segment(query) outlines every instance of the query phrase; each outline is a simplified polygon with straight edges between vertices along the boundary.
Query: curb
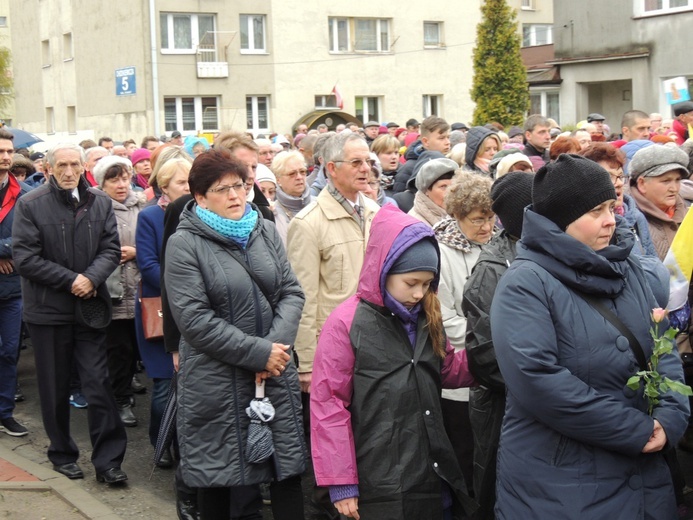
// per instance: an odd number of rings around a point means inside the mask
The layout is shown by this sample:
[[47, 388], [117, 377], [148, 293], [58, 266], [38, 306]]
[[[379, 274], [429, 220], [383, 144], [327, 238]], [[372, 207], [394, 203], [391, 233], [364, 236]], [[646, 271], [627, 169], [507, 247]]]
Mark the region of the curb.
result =
[[0, 482], [0, 490], [50, 491], [69, 505], [81, 513], [85, 518], [95, 520], [123, 520], [114, 511], [83, 489], [77, 484], [66, 477], [50, 469], [35, 463], [17, 454], [0, 443], [0, 458], [5, 460], [39, 479], [38, 481], [18, 481]]

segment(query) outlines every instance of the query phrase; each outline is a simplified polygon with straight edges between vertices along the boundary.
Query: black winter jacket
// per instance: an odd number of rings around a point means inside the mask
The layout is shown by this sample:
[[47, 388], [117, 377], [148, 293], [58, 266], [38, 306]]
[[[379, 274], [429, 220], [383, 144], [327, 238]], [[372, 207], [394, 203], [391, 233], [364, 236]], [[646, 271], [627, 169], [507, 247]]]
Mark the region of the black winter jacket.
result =
[[[0, 259], [12, 259], [12, 229], [13, 225], [15, 208], [12, 208], [2, 221], [0, 221]], [[21, 296], [20, 278], [16, 270], [9, 274], [0, 274], [0, 300], [4, 300], [13, 298], [17, 298]], [[19, 181], [20, 188], [18, 199], [30, 191], [31, 187]], [[10, 181], [18, 182], [14, 178]]]
[[16, 270], [20, 273], [24, 307], [23, 316], [25, 322], [46, 325], [58, 325], [75, 323], [75, 305], [78, 298], [71, 293], [71, 287], [78, 274], [84, 274], [98, 290], [119, 263], [121, 254], [116, 222], [110, 198], [98, 189], [91, 188], [83, 175], [78, 187], [80, 198], [79, 204], [73, 205], [71, 191], [61, 189], [52, 176], [49, 181], [25, 195], [17, 202], [13, 227], [13, 254]]
[[[259, 216], [245, 249], [203, 223], [195, 213], [195, 203], [191, 200], [182, 212], [178, 230], [167, 243], [164, 276], [167, 294], [173, 317], [181, 333], [177, 423], [183, 480], [192, 487], [223, 487], [254, 484], [301, 474], [305, 469], [306, 449], [303, 434], [300, 391], [296, 366], [290, 361], [281, 376], [267, 379], [265, 391], [277, 414], [270, 424], [276, 454], [264, 463], [252, 464], [246, 460], [245, 449], [250, 420], [244, 410], [255, 396], [255, 373], [264, 370], [274, 342], [292, 345], [295, 339], [304, 302], [304, 295], [290, 265], [274, 224]], [[232, 252], [250, 267], [269, 293], [272, 303], [268, 301]]]

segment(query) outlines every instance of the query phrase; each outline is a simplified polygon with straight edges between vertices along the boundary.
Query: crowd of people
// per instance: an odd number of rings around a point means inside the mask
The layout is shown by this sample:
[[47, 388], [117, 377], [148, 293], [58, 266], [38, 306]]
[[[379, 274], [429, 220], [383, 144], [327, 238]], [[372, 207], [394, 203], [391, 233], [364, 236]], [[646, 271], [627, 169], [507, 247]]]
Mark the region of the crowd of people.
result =
[[[155, 461], [160, 468], [174, 468], [179, 519], [262, 519], [263, 500], [270, 500], [274, 519], [305, 519], [302, 476], [311, 457], [316, 484], [311, 493], [313, 505], [327, 518], [385, 519], [624, 518], [685, 518], [682, 478], [675, 447], [693, 451], [689, 399], [667, 391], [651, 411], [643, 389], [633, 390], [626, 383], [653, 353], [652, 310], [669, 302], [669, 273], [663, 263], [692, 200], [693, 102], [674, 104], [672, 122], [635, 109], [624, 114], [618, 134], [610, 131], [603, 116], [594, 112], [569, 133], [541, 114], [528, 115], [522, 127], [452, 125], [438, 116], [398, 123], [299, 127], [291, 135], [222, 132], [211, 142], [196, 136], [145, 137], [143, 141], [60, 143], [44, 154], [14, 149], [12, 133], [0, 130], [0, 431], [19, 438], [30, 432], [14, 418], [15, 402], [24, 399], [16, 377], [21, 335], [31, 337], [44, 428], [50, 442], [47, 455], [55, 470], [72, 479], [84, 478], [69, 427], [71, 406], [87, 408], [96, 480], [117, 486], [129, 479], [121, 466], [126, 453], [127, 429], [139, 426], [131, 406], [143, 386], [136, 373], [141, 365], [150, 381], [149, 441], [156, 447], [169, 391], [177, 389], [177, 439]], [[693, 365], [688, 302], [664, 319], [678, 330], [672, 352], [659, 357], [658, 374], [683, 384]]]

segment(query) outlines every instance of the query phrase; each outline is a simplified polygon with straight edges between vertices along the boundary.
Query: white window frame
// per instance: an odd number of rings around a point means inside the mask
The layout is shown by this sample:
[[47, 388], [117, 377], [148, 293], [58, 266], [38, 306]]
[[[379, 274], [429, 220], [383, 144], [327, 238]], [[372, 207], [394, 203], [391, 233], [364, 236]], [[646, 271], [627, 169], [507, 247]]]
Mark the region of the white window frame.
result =
[[[548, 118], [553, 118], [560, 125], [560, 88], [546, 88], [542, 89], [536, 88], [530, 88], [530, 97], [534, 95], [540, 95], [540, 104], [541, 110], [538, 112]], [[558, 94], [558, 114], [549, 114], [547, 108], [548, 110], [547, 95], [550, 94]], [[530, 108], [527, 114], [535, 113]]]
[[[241, 54], [268, 54], [267, 47], [267, 24], [266, 15], [262, 14], [240, 14], [239, 18], [240, 28], [243, 26], [245, 16], [245, 22], [248, 35], [248, 48], [243, 48], [241, 43], [241, 48], [240, 50]], [[258, 16], [262, 18], [262, 48], [254, 48], [254, 42], [255, 38], [254, 29], [253, 18]]]
[[[386, 18], [352, 17], [354, 18], [340, 17], [328, 17], [328, 32], [331, 36], [329, 43], [329, 52], [333, 54], [348, 53], [381, 54], [391, 52], [390, 37], [391, 39], [391, 25], [392, 19]], [[355, 25], [358, 20], [371, 20], [376, 22], [375, 36], [376, 46], [376, 50], [362, 50], [356, 49], [356, 29]], [[347, 50], [339, 50], [339, 22], [347, 21]], [[386, 49], [383, 43], [381, 36], [383, 29], [385, 25], [386, 33]]]
[[[443, 22], [435, 21], [423, 21], [424, 41], [424, 48], [440, 48], [445, 46], [444, 40], [443, 29]], [[433, 25], [437, 26], [438, 32], [438, 39], [436, 43], [426, 43], [426, 25]]]
[[[382, 96], [356, 96], [355, 101], [355, 107], [359, 105], [358, 100], [361, 99], [362, 101], [362, 108], [363, 112], [362, 117], [363, 118], [362, 125], [371, 120], [377, 121], [381, 120], [380, 116], [383, 112], [382, 107], [382, 103], [383, 99]], [[377, 113], [372, 114], [368, 112], [368, 100], [375, 99], [377, 100]], [[357, 119], [360, 116], [356, 115]]]
[[[553, 24], [522, 24], [522, 47], [528, 47], [540, 45], [553, 44]], [[537, 30], [540, 30], [548, 29], [547, 37], [547, 41], [544, 43], [537, 43]], [[525, 28], [529, 28], [530, 32], [529, 37], [530, 41], [528, 45], [525, 45], [525, 36], [524, 32]]]
[[[166, 118], [166, 103], [169, 100], [175, 100], [175, 112], [176, 118], [175, 127], [165, 131], [179, 130], [183, 133], [192, 133], [197, 131], [206, 132], [212, 132], [219, 131], [220, 124], [219, 117], [219, 111], [220, 103], [219, 96], [164, 96], [164, 117]], [[216, 128], [204, 128], [204, 113], [202, 103], [202, 98], [214, 98], [216, 101]], [[193, 98], [194, 118], [194, 128], [185, 128], [183, 118], [183, 99], [188, 99]], [[166, 119], [164, 119], [164, 126], [166, 129]]]
[[662, 0], [662, 9], [656, 9], [646, 10], [646, 4], [649, 0], [634, 0], [634, 17], [644, 17], [655, 16], [664, 14], [684, 12], [693, 10], [693, 0], [688, 0], [688, 5], [679, 7], [671, 7], [672, 0]]
[[423, 100], [423, 114], [422, 116], [424, 119], [432, 115], [435, 115], [439, 117], [443, 117], [443, 96], [438, 94], [430, 94], [428, 95], [423, 95], [422, 102]]
[[535, 9], [534, 0], [521, 0], [521, 10], [532, 11], [536, 10]]
[[325, 95], [315, 95], [315, 109], [318, 110], [339, 109], [336, 98], [335, 94], [327, 94]]
[[[271, 126], [270, 119], [270, 95], [248, 95], [246, 98], [246, 122], [248, 118], [247, 109], [248, 100], [251, 100], [251, 114], [252, 125], [247, 129], [255, 134], [269, 131]], [[259, 123], [259, 110], [258, 105], [261, 98], [265, 99], [267, 115], [266, 117], [267, 127], [261, 127]]]
[[[161, 54], [196, 54], [200, 43], [199, 30], [199, 16], [212, 17], [213, 25], [212, 30], [216, 31], [217, 22], [216, 21], [216, 15], [212, 13], [194, 13], [172, 12], [161, 12], [159, 19], [162, 24], [161, 17], [166, 17], [168, 40], [166, 48], [162, 45], [161, 34], [159, 40], [160, 50]], [[188, 49], [175, 49], [174, 19], [175, 17], [190, 17], [191, 21], [191, 47]], [[162, 32], [161, 26], [159, 31]]]

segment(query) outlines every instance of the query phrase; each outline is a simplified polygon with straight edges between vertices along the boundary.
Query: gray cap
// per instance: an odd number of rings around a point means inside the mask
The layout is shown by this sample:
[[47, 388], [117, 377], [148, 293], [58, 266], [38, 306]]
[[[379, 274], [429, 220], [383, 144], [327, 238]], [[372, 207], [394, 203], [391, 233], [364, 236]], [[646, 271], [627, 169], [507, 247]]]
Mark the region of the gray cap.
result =
[[454, 173], [459, 169], [459, 165], [453, 160], [446, 158], [436, 158], [438, 159], [433, 159], [423, 164], [416, 175], [415, 183], [417, 190], [424, 192], [430, 188], [440, 177], [448, 173]]
[[595, 121], [605, 121], [606, 118], [602, 115], [598, 113], [590, 113], [587, 117], [587, 122], [589, 123]]
[[377, 122], [372, 120], [365, 123], [364, 128], [372, 127], [375, 126], [379, 127], [381, 125]]
[[688, 154], [673, 144], [655, 145], [640, 149], [633, 157], [629, 164], [630, 179], [635, 180], [640, 177], [657, 177], [675, 169], [681, 171], [683, 178], [688, 178], [690, 174], [688, 170], [689, 158]]

